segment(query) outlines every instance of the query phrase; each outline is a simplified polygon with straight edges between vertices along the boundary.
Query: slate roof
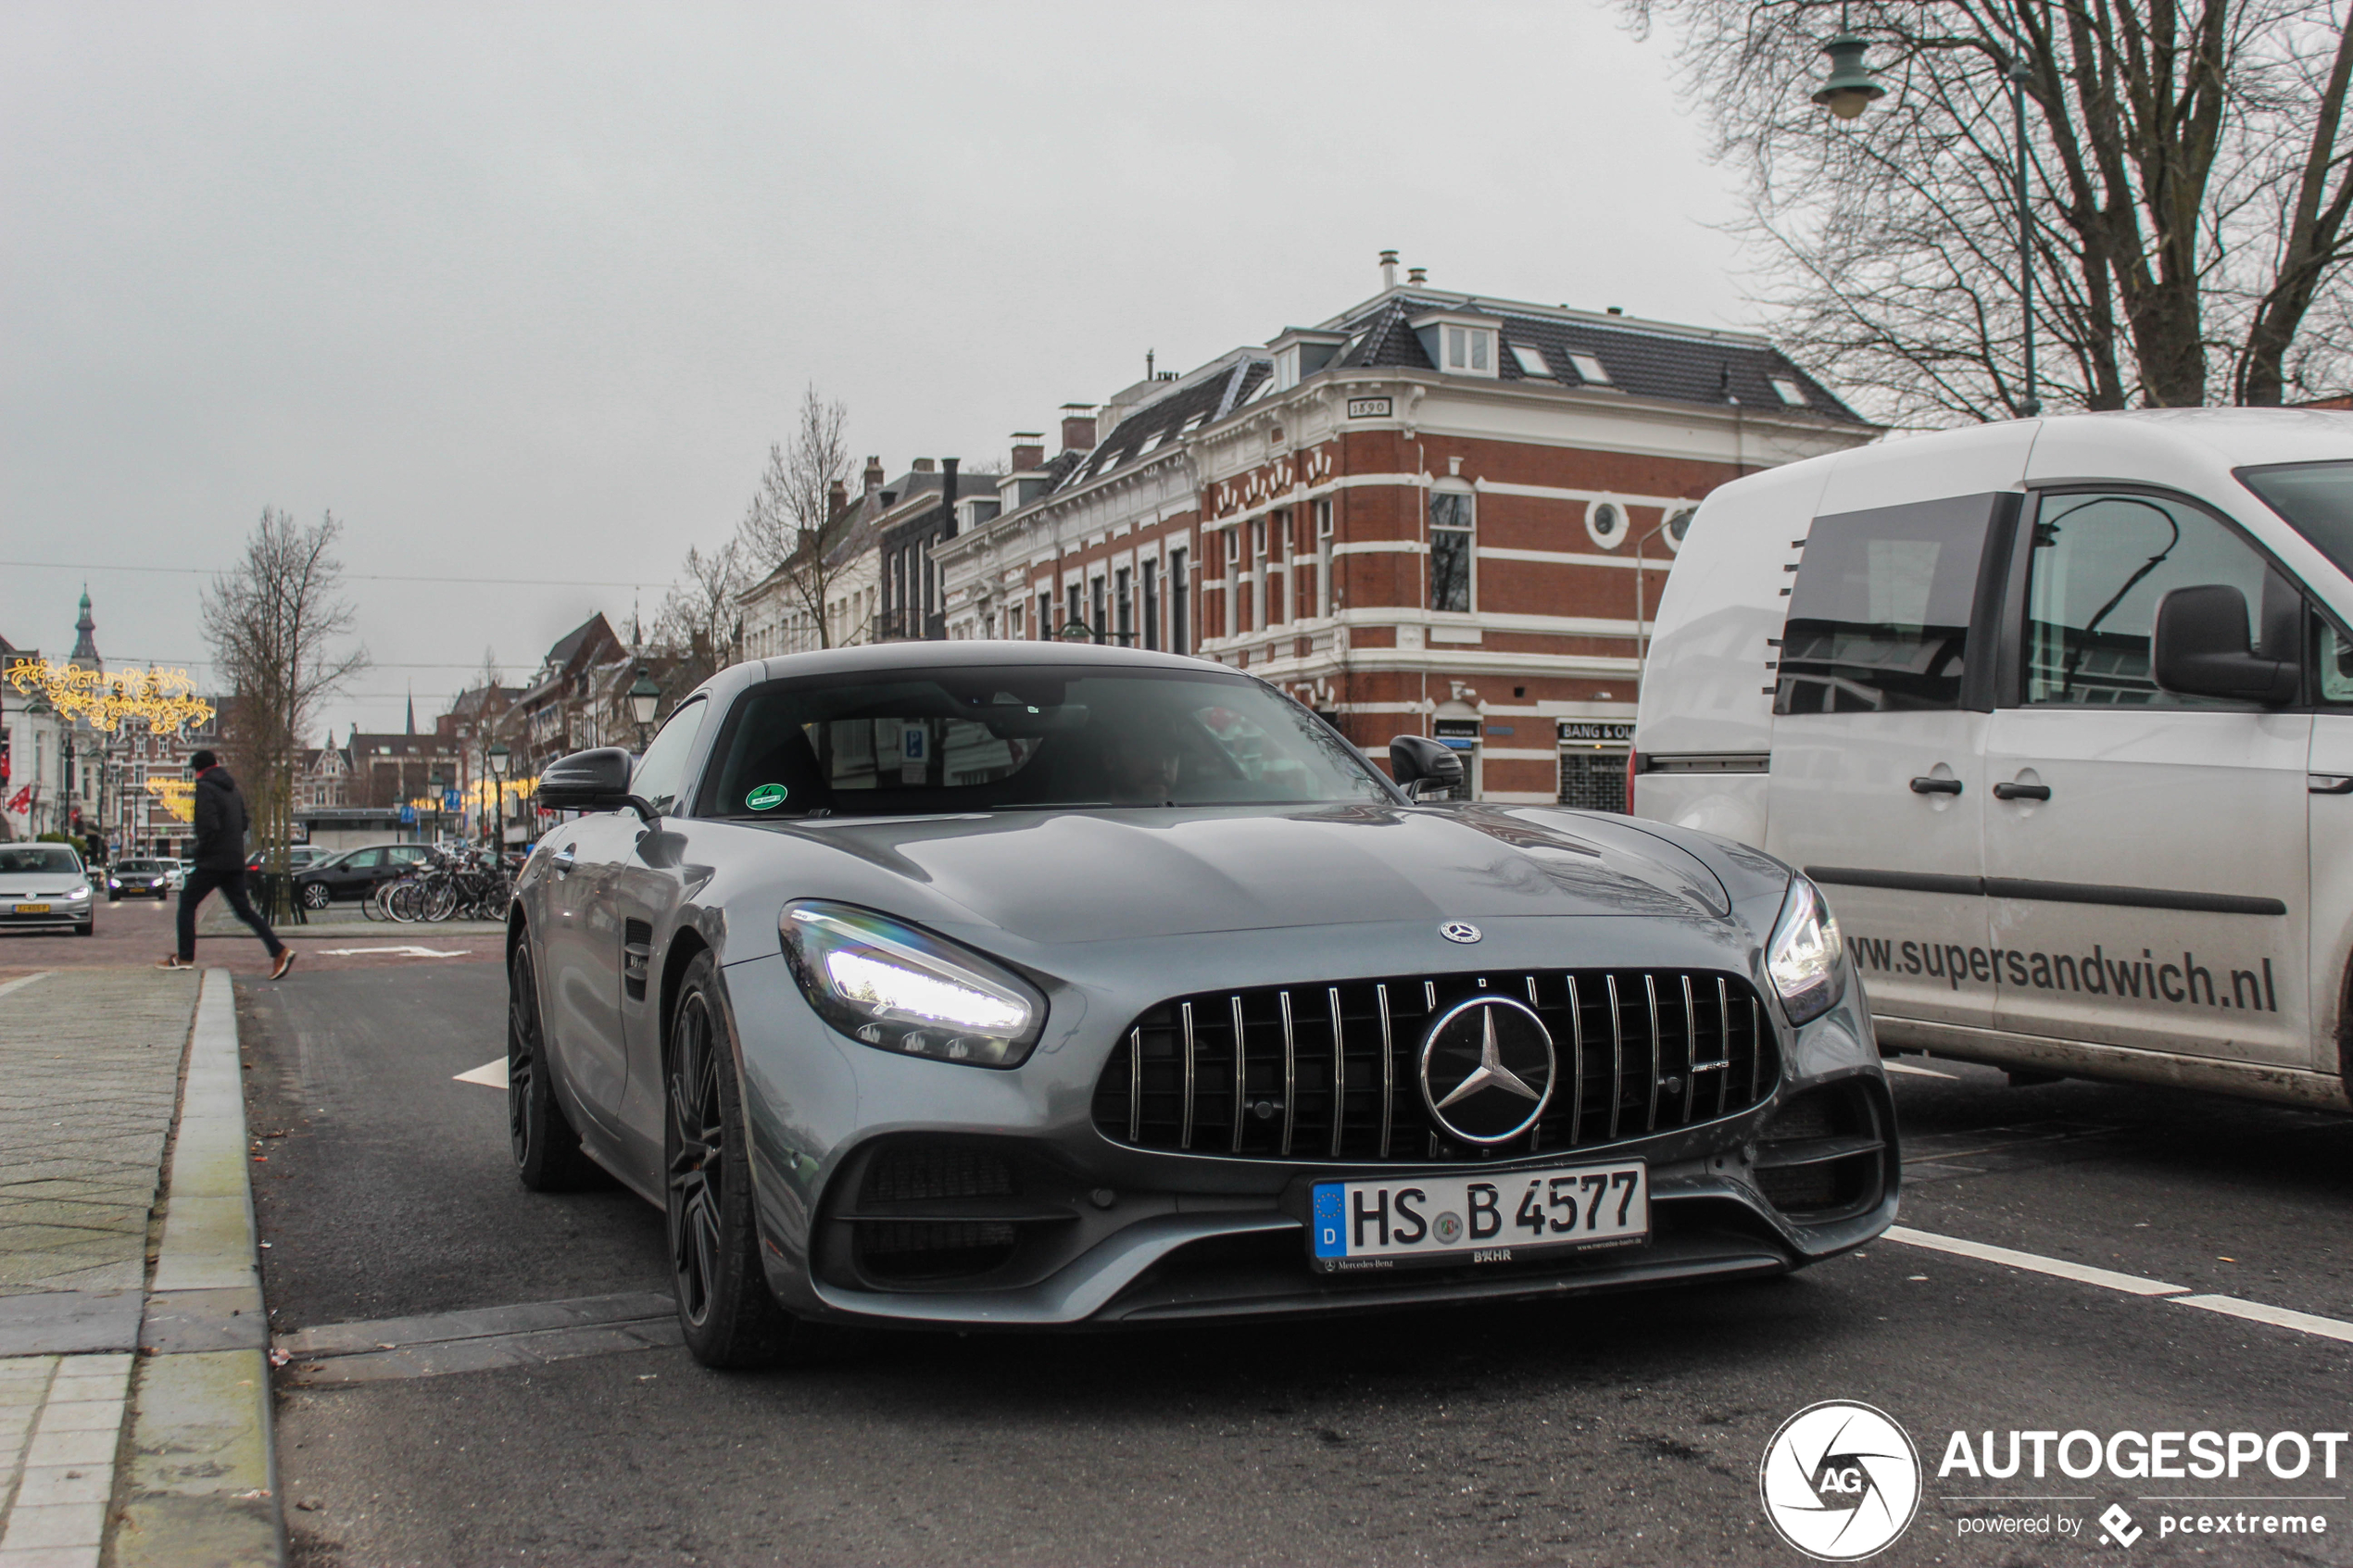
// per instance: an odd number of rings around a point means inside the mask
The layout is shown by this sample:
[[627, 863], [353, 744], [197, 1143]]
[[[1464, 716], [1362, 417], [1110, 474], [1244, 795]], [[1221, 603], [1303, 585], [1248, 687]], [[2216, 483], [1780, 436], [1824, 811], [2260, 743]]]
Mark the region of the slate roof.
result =
[[[1126, 416], [1051, 486], [1049, 494], [1108, 474], [1138, 458], [1158, 451], [1191, 426], [1214, 421], [1245, 402], [1272, 377], [1272, 361], [1243, 353]], [[1066, 453], [1056, 458], [1058, 464], [1074, 454]]]
[[1588, 354], [1600, 361], [1614, 387], [1631, 395], [1721, 407], [1734, 397], [1745, 408], [1795, 413], [1770, 383], [1775, 378], [1792, 381], [1803, 391], [1805, 410], [1843, 423], [1868, 422], [1777, 349], [1755, 340], [1629, 321], [1624, 327], [1578, 318], [1517, 312], [1508, 305], [1477, 299], [1401, 294], [1383, 297], [1325, 330], [1351, 333], [1352, 342], [1326, 368], [1397, 368], [1436, 370], [1409, 322], [1432, 311], [1469, 312], [1501, 321], [1500, 379], [1507, 383], [1531, 380], [1508, 347], [1515, 343], [1539, 349], [1557, 383], [1572, 387], [1586, 385], [1568, 356]]

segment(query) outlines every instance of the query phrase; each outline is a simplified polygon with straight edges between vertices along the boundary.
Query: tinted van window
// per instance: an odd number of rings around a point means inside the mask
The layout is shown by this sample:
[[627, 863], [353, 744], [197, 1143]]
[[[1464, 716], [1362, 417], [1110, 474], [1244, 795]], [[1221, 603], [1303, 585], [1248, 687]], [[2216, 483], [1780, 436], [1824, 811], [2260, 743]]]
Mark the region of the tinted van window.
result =
[[1960, 704], [1969, 633], [1995, 496], [1979, 495], [1817, 518], [1808, 533], [1782, 642], [1775, 712], [1788, 714], [1955, 709]]
[[2236, 476], [2348, 577], [2353, 577], [2353, 461], [2330, 461], [2264, 466], [2239, 470]]

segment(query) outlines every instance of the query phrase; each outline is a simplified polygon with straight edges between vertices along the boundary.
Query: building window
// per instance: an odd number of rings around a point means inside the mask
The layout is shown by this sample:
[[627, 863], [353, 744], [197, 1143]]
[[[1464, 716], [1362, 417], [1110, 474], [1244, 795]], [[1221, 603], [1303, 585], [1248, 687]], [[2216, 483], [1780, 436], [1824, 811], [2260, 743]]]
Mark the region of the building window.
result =
[[1107, 629], [1106, 602], [1106, 579], [1097, 574], [1090, 581], [1090, 615], [1088, 623], [1095, 641], [1099, 643], [1104, 641]]
[[1067, 631], [1069, 624], [1084, 622], [1083, 585], [1074, 581], [1066, 586], [1066, 616], [1063, 630]]
[[1189, 591], [1187, 565], [1188, 551], [1176, 548], [1170, 555], [1171, 602], [1169, 632], [1169, 651], [1180, 655], [1186, 654], [1190, 648], [1189, 612]]
[[1160, 600], [1157, 561], [1148, 558], [1140, 563], [1141, 612], [1143, 645], [1147, 650], [1158, 651], [1162, 645], [1160, 623]]
[[1443, 330], [1446, 349], [1444, 369], [1452, 371], [1478, 374], [1492, 373], [1492, 332], [1479, 328], [1453, 325], [1446, 325]]
[[1267, 625], [1280, 624], [1290, 619], [1286, 593], [1292, 544], [1291, 513], [1287, 509], [1273, 513], [1268, 547], [1267, 584], [1265, 595]]
[[1115, 575], [1114, 608], [1116, 640], [1120, 646], [1132, 646], [1134, 642], [1133, 605], [1130, 592], [1132, 574], [1129, 569], [1117, 569]]
[[1554, 373], [1540, 349], [1525, 344], [1511, 344], [1508, 348], [1522, 372], [1529, 377], [1542, 379], [1553, 379]]
[[1586, 521], [1589, 534], [1595, 544], [1605, 549], [1615, 549], [1624, 543], [1629, 531], [1626, 513], [1618, 504], [1609, 501], [1597, 501], [1589, 505]]
[[1038, 640], [1050, 640], [1053, 634], [1051, 594], [1050, 590], [1041, 590], [1038, 596], [1038, 611], [1035, 635]]
[[1334, 532], [1333, 503], [1325, 498], [1315, 503], [1316, 567], [1315, 584], [1320, 602], [1314, 612], [1327, 616], [1335, 613], [1332, 585], [1332, 557]]
[[1597, 358], [1590, 354], [1571, 353], [1568, 358], [1581, 381], [1589, 384], [1610, 386], [1614, 384], [1608, 372]]
[[1772, 387], [1783, 404], [1796, 408], [1805, 408], [1808, 406], [1803, 388], [1794, 380], [1784, 378], [1774, 378], [1771, 382]]
[[1429, 505], [1429, 608], [1434, 610], [1465, 613], [1472, 609], [1474, 513], [1472, 495], [1457, 491], [1436, 491], [1431, 495]]

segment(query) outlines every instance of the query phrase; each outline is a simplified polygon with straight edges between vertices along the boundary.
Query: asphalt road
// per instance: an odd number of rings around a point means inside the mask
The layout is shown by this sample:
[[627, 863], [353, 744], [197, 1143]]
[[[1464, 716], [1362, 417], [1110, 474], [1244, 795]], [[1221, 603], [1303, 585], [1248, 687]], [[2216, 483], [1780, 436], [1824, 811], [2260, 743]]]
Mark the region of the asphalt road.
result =
[[[1975, 1482], [1935, 1474], [1952, 1431], [2345, 1431], [2353, 1422], [2353, 1343], [1889, 1240], [1784, 1281], [1525, 1308], [1451, 1310], [1349, 1322], [1057, 1337], [880, 1335], [849, 1339], [816, 1367], [755, 1375], [705, 1373], [674, 1347], [351, 1386], [280, 1387], [280, 1461], [298, 1563], [1799, 1563], [1761, 1516], [1756, 1466], [1776, 1427], [1818, 1399], [1868, 1400], [1906, 1426], [1930, 1466], [1919, 1517], [1881, 1562], [2353, 1562], [2353, 1482], [2248, 1474], [2233, 1482]], [[241, 985], [268, 1298], [280, 1333], [352, 1321], [667, 1288], [658, 1213], [623, 1194], [527, 1195], [508, 1167], [500, 1092], [453, 1079], [501, 1053], [502, 974], [496, 963], [421, 961]], [[2341, 1320], [2353, 1313], [2353, 1122], [2179, 1095], [2071, 1083], [2016, 1090], [1982, 1070], [1910, 1058], [1896, 1081], [1915, 1166], [1905, 1225]], [[2289, 1539], [2159, 1537], [2149, 1495], [2281, 1499], [2326, 1517], [2327, 1535]], [[2137, 1544], [1963, 1533], [1994, 1516], [2093, 1518], [2113, 1501], [2136, 1513]], [[2080, 1500], [1990, 1504], [1957, 1499], [2006, 1491]]]
[[[23, 929], [0, 929], [0, 983], [33, 972], [68, 968], [155, 963], [175, 948], [177, 894], [163, 901], [143, 898], [96, 901], [92, 936]], [[284, 924], [279, 934], [298, 952], [297, 972], [379, 967], [423, 957], [412, 949], [472, 960], [498, 955], [502, 940], [498, 935], [459, 935], [439, 926], [339, 920], [334, 923]], [[233, 923], [228, 933], [199, 934], [197, 961], [200, 966], [227, 968], [241, 979], [266, 976], [271, 964], [265, 947], [245, 927]], [[222, 901], [217, 891], [202, 906], [205, 917], [213, 918]], [[338, 906], [337, 915], [346, 915], [351, 906]]]

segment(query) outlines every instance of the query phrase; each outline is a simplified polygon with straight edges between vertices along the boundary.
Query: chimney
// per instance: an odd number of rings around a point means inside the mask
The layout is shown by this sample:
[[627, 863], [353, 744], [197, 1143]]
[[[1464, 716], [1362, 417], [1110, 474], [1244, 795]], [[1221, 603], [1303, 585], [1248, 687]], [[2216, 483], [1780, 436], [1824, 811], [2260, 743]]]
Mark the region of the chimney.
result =
[[1397, 283], [1398, 252], [1392, 249], [1380, 251], [1380, 267], [1383, 291], [1395, 290]]
[[836, 516], [847, 509], [849, 504], [846, 480], [837, 478], [830, 484], [828, 494], [828, 516]]
[[1013, 433], [1011, 468], [1017, 472], [1033, 470], [1043, 467], [1045, 457], [1044, 437], [1042, 433]]
[[951, 538], [955, 536], [957, 528], [955, 507], [958, 497], [958, 472], [961, 459], [951, 457], [942, 459], [942, 506], [947, 517], [939, 537]]
[[912, 471], [918, 473], [932, 473], [936, 467], [934, 459], [927, 458], [913, 458], [911, 465]]
[[1427, 268], [1414, 267], [1408, 270], [1407, 283], [1408, 287], [1426, 286], [1427, 281]]
[[862, 477], [863, 495], [869, 499], [879, 491], [885, 481], [885, 471], [877, 456], [869, 456], [864, 468]]
[[1093, 406], [1073, 403], [1062, 407], [1062, 443], [1064, 450], [1090, 450], [1096, 444], [1096, 419]]

